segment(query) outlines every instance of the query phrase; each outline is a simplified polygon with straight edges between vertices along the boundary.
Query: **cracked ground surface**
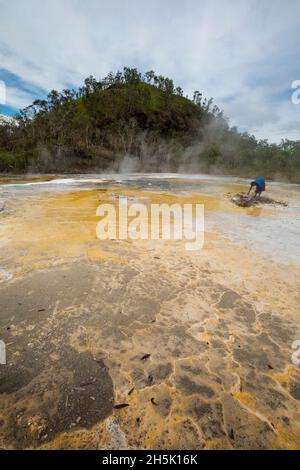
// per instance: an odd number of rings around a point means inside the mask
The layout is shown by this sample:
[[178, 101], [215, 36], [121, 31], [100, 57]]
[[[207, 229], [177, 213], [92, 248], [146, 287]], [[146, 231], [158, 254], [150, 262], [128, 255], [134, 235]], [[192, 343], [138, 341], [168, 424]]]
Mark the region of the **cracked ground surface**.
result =
[[[292, 265], [285, 266], [250, 249], [244, 244], [225, 238], [220, 227], [206, 232], [204, 248], [196, 252], [186, 252], [183, 242], [135, 241], [99, 241], [95, 235], [97, 205], [121, 194], [139, 200], [166, 202], [203, 202], [209, 215], [220, 209], [220, 202], [211, 196], [180, 195], [123, 187], [106, 187], [106, 189], [42, 195], [6, 204], [10, 210], [2, 217], [1, 248], [1, 269], [12, 276], [3, 277], [0, 287], [0, 331], [7, 348], [7, 365], [0, 365], [0, 444], [2, 448], [111, 449], [291, 449], [300, 448], [300, 367], [291, 362], [293, 340], [300, 339], [299, 316], [299, 268]], [[231, 208], [229, 201], [222, 209], [235, 216], [241, 209]]]

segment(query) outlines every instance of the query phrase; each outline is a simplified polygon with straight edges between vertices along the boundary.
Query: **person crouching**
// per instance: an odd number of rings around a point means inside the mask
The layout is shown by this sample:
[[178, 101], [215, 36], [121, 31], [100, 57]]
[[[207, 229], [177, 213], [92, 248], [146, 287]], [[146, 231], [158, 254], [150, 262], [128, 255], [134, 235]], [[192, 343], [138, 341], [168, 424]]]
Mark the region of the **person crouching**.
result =
[[250, 183], [250, 188], [248, 192], [248, 196], [249, 195], [253, 187], [255, 188], [255, 197], [260, 197], [262, 192], [264, 192], [266, 188], [265, 179], [263, 178], [256, 178], [255, 180]]

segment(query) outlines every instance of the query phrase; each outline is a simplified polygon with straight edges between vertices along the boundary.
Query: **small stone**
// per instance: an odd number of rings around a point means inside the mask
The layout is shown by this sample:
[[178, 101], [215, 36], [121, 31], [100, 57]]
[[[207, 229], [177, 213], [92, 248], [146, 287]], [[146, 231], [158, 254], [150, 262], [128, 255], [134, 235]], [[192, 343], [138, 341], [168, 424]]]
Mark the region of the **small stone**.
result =
[[113, 408], [118, 410], [121, 409], [131, 406], [129, 404], [125, 403], [120, 403], [122, 404], [117, 404], [113, 406]]
[[144, 361], [151, 357], [151, 354], [146, 354], [141, 357], [141, 361]]

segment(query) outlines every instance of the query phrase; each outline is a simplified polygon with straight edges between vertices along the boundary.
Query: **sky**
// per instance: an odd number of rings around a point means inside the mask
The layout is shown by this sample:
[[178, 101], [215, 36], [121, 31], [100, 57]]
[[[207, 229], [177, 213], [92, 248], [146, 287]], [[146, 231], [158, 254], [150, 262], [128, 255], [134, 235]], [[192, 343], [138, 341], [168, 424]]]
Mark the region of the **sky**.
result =
[[150, 70], [173, 79], [191, 97], [195, 89], [212, 98], [228, 117], [230, 125], [253, 134], [258, 138], [278, 142], [283, 138], [300, 139], [300, 105], [292, 104], [292, 82], [300, 79], [300, 56], [299, 45], [300, 23], [300, 0], [292, 0], [84, 0], [0, 0], [0, 77], [6, 88], [6, 105], [0, 104], [0, 114], [11, 115], [37, 98], [45, 97], [51, 89], [78, 88], [89, 74], [100, 78], [125, 66], [136, 67], [143, 72]]

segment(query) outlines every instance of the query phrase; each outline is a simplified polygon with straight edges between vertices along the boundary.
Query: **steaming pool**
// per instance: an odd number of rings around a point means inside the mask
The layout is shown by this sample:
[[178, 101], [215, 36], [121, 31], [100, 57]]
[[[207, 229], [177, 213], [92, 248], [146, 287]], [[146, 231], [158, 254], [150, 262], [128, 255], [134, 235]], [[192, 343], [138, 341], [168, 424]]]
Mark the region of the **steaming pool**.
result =
[[221, 230], [225, 236], [237, 242], [245, 243], [254, 250], [271, 257], [285, 264], [294, 264], [300, 268], [300, 185], [294, 184], [271, 182], [267, 183], [267, 194], [275, 199], [287, 202], [288, 207], [272, 206], [236, 209], [230, 206], [227, 195], [249, 190], [249, 180], [233, 177], [226, 177], [206, 175], [170, 174], [132, 174], [126, 175], [113, 174], [109, 175], [79, 175], [67, 177], [51, 176], [39, 182], [38, 177], [22, 179], [21, 177], [12, 182], [5, 182], [0, 180], [0, 199], [15, 203], [19, 200], [28, 200], [44, 195], [50, 195], [78, 191], [88, 191], [106, 188], [123, 187], [144, 191], [170, 193], [178, 195], [197, 194], [206, 196], [217, 200], [216, 208], [212, 212], [208, 210], [205, 214], [205, 226], [207, 230]]

